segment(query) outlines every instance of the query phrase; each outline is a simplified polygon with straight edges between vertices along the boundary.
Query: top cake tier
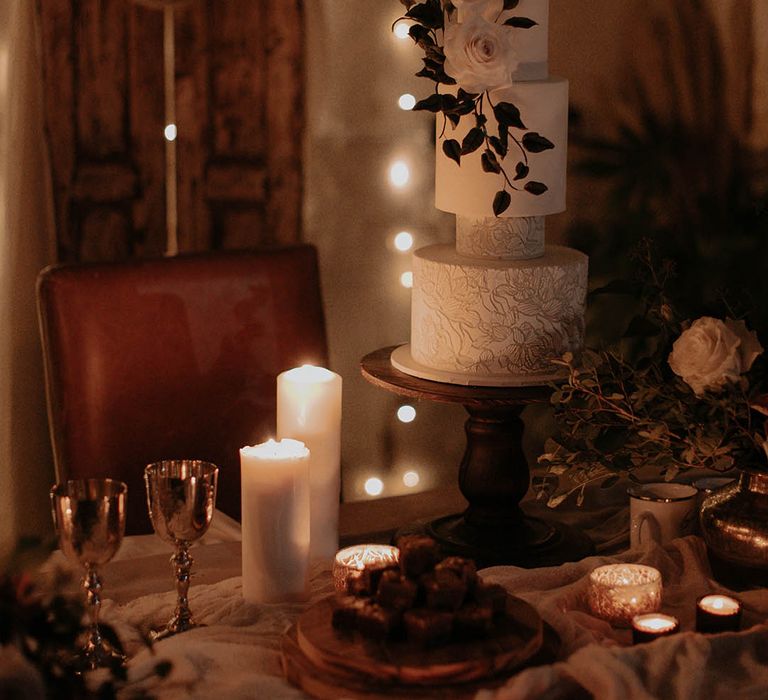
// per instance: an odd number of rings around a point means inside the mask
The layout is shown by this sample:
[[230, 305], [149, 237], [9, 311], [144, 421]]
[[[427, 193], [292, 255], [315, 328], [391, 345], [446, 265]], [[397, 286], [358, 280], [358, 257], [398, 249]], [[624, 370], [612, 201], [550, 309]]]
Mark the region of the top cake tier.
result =
[[[437, 132], [435, 200], [437, 208], [476, 221], [494, 218], [536, 218], [558, 213], [565, 209], [568, 120], [568, 80], [549, 76], [548, 68], [548, 36], [549, 0], [519, 0], [515, 4], [499, 0], [455, 0], [456, 11], [450, 10], [445, 17], [445, 73], [456, 81], [456, 85], [440, 88], [458, 98], [463, 118], [437, 114]], [[467, 93], [474, 96], [474, 116], [462, 101]], [[542, 221], [536, 226], [543, 232]]]
[[[523, 17], [531, 20], [537, 24], [528, 29], [512, 28], [518, 67], [512, 75], [513, 80], [536, 80], [548, 78], [548, 34], [549, 0], [520, 0], [515, 9], [503, 11], [499, 18], [499, 9], [502, 5], [502, 0], [497, 3], [489, 2], [485, 13], [488, 21], [501, 23], [513, 17]], [[472, 4], [472, 0], [466, 0], [461, 4], [457, 3], [458, 21], [462, 22], [467, 16], [466, 4]]]
[[513, 28], [515, 45], [518, 63], [517, 69], [512, 75], [513, 80], [519, 81], [526, 80], [539, 80], [548, 78], [548, 38], [549, 0], [521, 0], [514, 10], [507, 10], [501, 15], [500, 22], [516, 16], [528, 18], [537, 24], [528, 29]]

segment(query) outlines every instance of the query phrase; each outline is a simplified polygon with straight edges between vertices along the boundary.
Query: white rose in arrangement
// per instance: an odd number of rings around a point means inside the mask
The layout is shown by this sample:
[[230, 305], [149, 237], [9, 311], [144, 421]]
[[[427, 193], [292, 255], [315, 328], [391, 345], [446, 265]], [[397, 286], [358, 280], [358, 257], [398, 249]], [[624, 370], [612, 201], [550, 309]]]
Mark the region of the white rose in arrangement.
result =
[[445, 72], [457, 81], [458, 86], [470, 93], [478, 93], [509, 85], [511, 81], [511, 76], [517, 68], [518, 62], [513, 44], [513, 32], [509, 27], [486, 20], [482, 12], [469, 14], [462, 22], [448, 25], [444, 33]]
[[740, 376], [751, 368], [754, 361], [763, 351], [755, 333], [748, 331], [743, 321], [721, 320], [710, 317], [702, 317], [692, 323], [673, 344], [673, 348], [668, 360], [672, 370], [690, 386], [698, 397], [706, 391], [719, 391], [728, 383], [737, 382]]

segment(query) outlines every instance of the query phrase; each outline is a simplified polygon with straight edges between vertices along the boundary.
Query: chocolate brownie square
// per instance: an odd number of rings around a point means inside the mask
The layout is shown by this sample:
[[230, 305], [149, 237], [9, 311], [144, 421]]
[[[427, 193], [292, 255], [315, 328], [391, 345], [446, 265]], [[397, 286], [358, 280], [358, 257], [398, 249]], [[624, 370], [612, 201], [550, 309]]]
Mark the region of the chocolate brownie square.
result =
[[354, 631], [356, 627], [357, 614], [366, 604], [366, 600], [353, 596], [336, 596], [333, 601], [332, 624], [334, 628], [346, 631]]
[[383, 572], [378, 585], [376, 597], [377, 601], [382, 607], [403, 610], [409, 609], [413, 607], [416, 599], [418, 587], [416, 583], [402, 576], [399, 571], [390, 571]]
[[449, 641], [453, 624], [453, 615], [447, 612], [421, 609], [405, 611], [403, 618], [407, 639], [421, 646], [432, 646]]
[[478, 579], [475, 562], [465, 558], [456, 556], [452, 556], [444, 559], [435, 566], [435, 571], [447, 570], [457, 575], [467, 586], [468, 590], [472, 591]]
[[473, 594], [474, 601], [481, 607], [487, 608], [491, 610], [492, 614], [497, 615], [502, 614], [506, 611], [507, 597], [506, 591], [501, 585], [493, 583], [486, 583], [478, 581]]
[[493, 627], [493, 613], [491, 609], [487, 607], [481, 607], [474, 603], [469, 603], [455, 612], [454, 625], [455, 637], [460, 640], [487, 636], [491, 631]]
[[437, 543], [429, 537], [420, 535], [406, 535], [398, 538], [397, 543], [399, 550], [400, 567], [403, 574], [409, 578], [416, 579], [423, 574], [432, 570], [439, 559], [439, 549]]
[[427, 608], [434, 609], [455, 611], [461, 606], [465, 599], [468, 590], [467, 586], [454, 572], [447, 569], [442, 569], [423, 575], [420, 580], [425, 592], [426, 604]]
[[382, 640], [391, 637], [396, 634], [400, 627], [402, 620], [402, 615], [399, 611], [385, 608], [375, 603], [368, 602], [357, 612], [356, 621], [357, 630], [364, 636], [371, 639]]
[[382, 575], [387, 571], [399, 572], [398, 566], [391, 564], [383, 564], [375, 566], [368, 566], [361, 570], [354, 571], [348, 576], [346, 592], [351, 595], [360, 596], [372, 596], [376, 593], [379, 581]]

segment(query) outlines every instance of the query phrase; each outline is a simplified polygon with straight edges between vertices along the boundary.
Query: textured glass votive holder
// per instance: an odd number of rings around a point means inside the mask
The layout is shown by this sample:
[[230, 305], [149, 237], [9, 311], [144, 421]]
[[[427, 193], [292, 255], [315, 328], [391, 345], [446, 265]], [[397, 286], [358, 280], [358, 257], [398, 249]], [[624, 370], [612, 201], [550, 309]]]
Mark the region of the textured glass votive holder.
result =
[[629, 627], [636, 615], [658, 611], [661, 605], [662, 585], [661, 573], [653, 567], [635, 564], [615, 564], [597, 567], [590, 575], [587, 596], [589, 608], [594, 615], [616, 626]]
[[378, 544], [362, 544], [348, 547], [341, 550], [336, 554], [333, 565], [332, 574], [334, 589], [338, 592], [346, 592], [349, 578], [354, 574], [369, 568], [380, 568], [399, 563], [399, 549], [393, 546]]

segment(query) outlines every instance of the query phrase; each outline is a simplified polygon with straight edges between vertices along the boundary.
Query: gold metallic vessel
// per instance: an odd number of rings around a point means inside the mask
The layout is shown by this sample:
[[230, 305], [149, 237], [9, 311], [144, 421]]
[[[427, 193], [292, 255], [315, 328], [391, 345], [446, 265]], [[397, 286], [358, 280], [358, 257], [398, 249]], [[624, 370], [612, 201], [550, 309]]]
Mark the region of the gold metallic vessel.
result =
[[768, 585], [768, 473], [749, 470], [743, 470], [737, 482], [715, 491], [705, 498], [702, 504], [700, 516], [701, 530], [708, 549], [714, 574], [722, 583], [740, 583], [740, 587], [754, 585], [763, 586]]

